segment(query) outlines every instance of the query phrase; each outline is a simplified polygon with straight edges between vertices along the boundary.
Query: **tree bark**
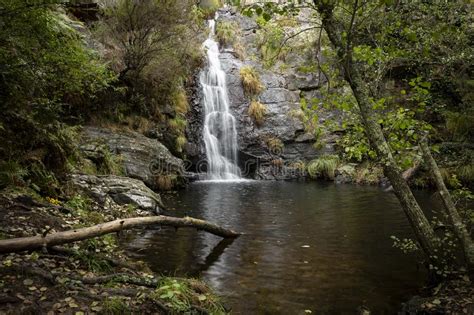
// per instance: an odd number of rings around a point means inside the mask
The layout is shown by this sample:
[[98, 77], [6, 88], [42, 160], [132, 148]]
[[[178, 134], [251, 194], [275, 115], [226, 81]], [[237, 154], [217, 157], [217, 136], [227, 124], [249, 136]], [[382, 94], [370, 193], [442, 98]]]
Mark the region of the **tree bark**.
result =
[[[419, 169], [421, 165], [419, 161], [416, 161], [413, 166], [409, 168], [402, 173], [402, 177], [403, 177], [405, 181], [407, 181], [412, 178]], [[393, 186], [391, 185], [384, 191], [388, 192], [393, 191]]]
[[220, 227], [206, 221], [189, 217], [179, 218], [159, 215], [161, 216], [140, 217], [124, 219], [120, 219], [89, 227], [54, 233], [44, 236], [40, 235], [31, 237], [26, 237], [0, 240], [0, 253], [18, 252], [29, 250], [33, 250], [50, 247], [83, 240], [128, 229], [152, 225], [157, 225], [179, 227], [190, 227], [195, 228], [226, 238], [234, 238], [239, 237], [240, 233]]
[[[341, 61], [344, 71], [344, 78], [349, 84], [357, 101], [358, 106], [368, 139], [376, 152], [383, 165], [384, 172], [389, 180], [398, 199], [414, 231], [417, 240], [422, 249], [430, 261], [434, 261], [437, 253], [439, 243], [431, 226], [418, 204], [393, 157], [391, 150], [384, 136], [381, 128], [372, 110], [372, 104], [369, 95], [369, 88], [361, 76], [359, 67], [354, 62], [351, 53], [352, 48], [349, 44], [345, 44], [341, 36], [345, 31], [340, 22], [335, 18], [333, 13], [334, 7], [334, 1], [313, 0], [322, 18], [322, 24]], [[346, 39], [346, 43], [350, 43], [350, 33]]]
[[453, 227], [454, 231], [461, 242], [465, 258], [470, 274], [474, 274], [474, 244], [467, 229], [460, 216], [449, 192], [445, 184], [442, 176], [437, 164], [432, 155], [429, 147], [426, 138], [423, 138], [420, 143], [420, 146], [425, 160], [428, 164], [429, 168], [448, 215], [447, 215]]

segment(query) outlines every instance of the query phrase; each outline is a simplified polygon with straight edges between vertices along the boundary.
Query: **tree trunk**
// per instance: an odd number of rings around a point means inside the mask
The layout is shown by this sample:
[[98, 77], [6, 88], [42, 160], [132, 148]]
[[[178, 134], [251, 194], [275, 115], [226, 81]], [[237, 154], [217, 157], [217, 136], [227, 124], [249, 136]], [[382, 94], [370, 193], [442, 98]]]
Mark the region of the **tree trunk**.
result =
[[17, 252], [29, 250], [35, 250], [83, 240], [129, 229], [152, 225], [157, 225], [179, 227], [192, 227], [226, 238], [234, 238], [239, 237], [240, 233], [220, 227], [206, 221], [189, 217], [179, 218], [159, 215], [161, 216], [140, 217], [124, 219], [120, 219], [89, 227], [54, 233], [45, 236], [41, 235], [30, 237], [26, 237], [0, 240], [0, 253], [4, 253]]
[[425, 138], [420, 142], [420, 146], [423, 153], [424, 159], [428, 164], [432, 176], [434, 180], [450, 220], [454, 230], [462, 245], [465, 258], [470, 274], [474, 274], [474, 244], [458, 212], [450, 194], [445, 184], [438, 166], [431, 153], [426, 139]]
[[[341, 37], [345, 31], [341, 26], [340, 22], [333, 16], [334, 1], [323, 1], [313, 0], [322, 18], [323, 26], [331, 42], [335, 48], [344, 68], [344, 78], [349, 84], [357, 101], [362, 121], [365, 127], [366, 134], [372, 146], [375, 150], [383, 165], [384, 172], [389, 180], [398, 199], [414, 231], [417, 240], [428, 259], [433, 261], [437, 253], [438, 243], [437, 239], [432, 228], [413, 195], [393, 157], [389, 146], [373, 112], [367, 84], [363, 80], [359, 68], [354, 62], [350, 51], [352, 48], [345, 44]], [[351, 39], [346, 38], [346, 41]]]

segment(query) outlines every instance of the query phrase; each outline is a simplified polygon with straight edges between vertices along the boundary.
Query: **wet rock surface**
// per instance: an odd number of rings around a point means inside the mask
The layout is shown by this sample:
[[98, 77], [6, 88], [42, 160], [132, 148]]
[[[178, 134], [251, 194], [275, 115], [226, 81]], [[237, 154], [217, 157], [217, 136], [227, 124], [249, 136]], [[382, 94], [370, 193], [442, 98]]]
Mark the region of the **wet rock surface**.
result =
[[[227, 76], [227, 83], [230, 102], [230, 108], [237, 121], [239, 150], [247, 158], [239, 160], [241, 169], [245, 171], [252, 170], [246, 177], [266, 179], [289, 179], [297, 177], [284, 172], [274, 176], [262, 175], [269, 173], [268, 168], [260, 163], [269, 163], [276, 159], [282, 159], [285, 165], [298, 161], [308, 161], [326, 153], [333, 153], [335, 140], [334, 135], [323, 135], [323, 138], [316, 139], [314, 134], [306, 131], [302, 119], [302, 114], [300, 101], [302, 97], [319, 98], [319, 89], [325, 82], [324, 78], [317, 74], [297, 72], [297, 66], [304, 57], [294, 53], [286, 59], [285, 68], [276, 66], [269, 69], [265, 68], [259, 57], [260, 53], [256, 45], [256, 32], [259, 27], [253, 19], [241, 15], [231, 10], [221, 10], [219, 14], [219, 21], [230, 21], [238, 24], [242, 35], [241, 42], [245, 47], [247, 58], [240, 60], [236, 55], [232, 47], [221, 47], [220, 61]], [[240, 76], [240, 69], [245, 66], [251, 66], [259, 72], [261, 81], [265, 88], [263, 92], [258, 96], [258, 101], [265, 105], [267, 110], [262, 124], [257, 125], [249, 115], [248, 110], [251, 99], [244, 94]], [[202, 131], [202, 111], [200, 102], [201, 96], [197, 85], [192, 101], [192, 109], [188, 118], [189, 122], [188, 133], [195, 135], [189, 139], [192, 144], [187, 152], [193, 164], [205, 158], [204, 147], [201, 139]], [[267, 147], [268, 139], [277, 138], [283, 143], [283, 148], [278, 150]], [[336, 114], [329, 111], [322, 111], [318, 117], [321, 123]], [[316, 141], [325, 142], [319, 149], [314, 146]], [[258, 165], [254, 168], [244, 164], [250, 162]]]
[[72, 184], [81, 190], [86, 194], [103, 205], [107, 200], [109, 198], [118, 205], [131, 204], [143, 210], [151, 212], [155, 214], [159, 214], [163, 206], [160, 196], [145, 185], [142, 181], [135, 179], [126, 177], [110, 175], [97, 176], [91, 175], [81, 175], [75, 174], [70, 176]]
[[113, 154], [120, 156], [125, 170], [125, 176], [141, 180], [149, 187], [153, 189], [159, 189], [156, 180], [156, 175], [168, 175], [175, 176], [178, 182], [182, 183], [186, 181], [184, 175], [184, 162], [180, 159], [172, 155], [168, 149], [162, 144], [158, 140], [149, 138], [137, 132], [117, 132], [102, 128], [89, 126], [83, 128], [80, 150], [84, 153], [85, 156], [94, 161], [99, 158], [102, 153], [101, 149], [105, 144]]

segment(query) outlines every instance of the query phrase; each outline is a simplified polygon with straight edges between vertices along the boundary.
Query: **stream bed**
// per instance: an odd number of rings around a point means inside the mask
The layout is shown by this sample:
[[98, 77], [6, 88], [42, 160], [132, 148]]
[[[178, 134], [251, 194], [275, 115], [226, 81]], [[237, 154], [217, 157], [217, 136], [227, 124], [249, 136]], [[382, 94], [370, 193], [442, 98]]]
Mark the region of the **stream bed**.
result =
[[[232, 314], [304, 314], [306, 309], [315, 314], [355, 314], [360, 306], [364, 306], [374, 314], [396, 314], [401, 303], [417, 292], [424, 282], [426, 275], [422, 267], [417, 266], [416, 256], [404, 254], [393, 246], [392, 234], [400, 238], [412, 237], [410, 226], [393, 193], [388, 193], [379, 188], [325, 183], [246, 181], [242, 182], [197, 182], [175, 195], [165, 196], [164, 202], [170, 209], [168, 214], [179, 216], [188, 215], [206, 220], [246, 233], [234, 241], [228, 241], [207, 233], [188, 229], [164, 228], [160, 230], [146, 230], [130, 235], [123, 245], [128, 255], [146, 261], [154, 271], [167, 275], [201, 277], [210, 284], [232, 310]], [[423, 208], [430, 212], [438, 206], [431, 201], [429, 192], [419, 191], [416, 196]]]

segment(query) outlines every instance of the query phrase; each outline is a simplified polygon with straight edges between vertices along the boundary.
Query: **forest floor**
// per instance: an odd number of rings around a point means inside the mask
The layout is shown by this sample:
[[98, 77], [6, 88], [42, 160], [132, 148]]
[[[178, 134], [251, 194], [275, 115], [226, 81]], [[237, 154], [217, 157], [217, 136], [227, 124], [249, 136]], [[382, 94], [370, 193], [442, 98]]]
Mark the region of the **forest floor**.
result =
[[440, 314], [474, 314], [474, 287], [467, 276], [463, 276], [458, 279], [451, 280], [442, 282], [433, 288], [428, 288], [422, 291], [420, 296], [416, 296], [409, 300], [404, 306], [401, 314], [425, 314], [429, 315]]
[[[219, 300], [205, 283], [195, 279], [163, 277], [153, 273], [144, 263], [129, 261], [116, 245], [117, 235], [108, 235], [103, 237], [87, 240], [62, 247], [57, 247], [31, 252], [0, 254], [0, 314], [121, 314], [171, 314], [175, 313], [200, 314], [222, 314], [226, 312]], [[0, 194], [0, 239], [38, 235], [98, 224], [97, 219], [106, 220], [141, 215], [129, 207], [122, 206], [104, 207], [94, 204], [88, 213], [69, 208], [57, 200], [41, 200], [33, 197], [29, 194], [4, 192]]]
[[[119, 248], [116, 243], [118, 235], [108, 235], [103, 237], [92, 239], [61, 247], [57, 247], [31, 252], [0, 254], [0, 314], [136, 314], [223, 314], [227, 312], [219, 299], [205, 283], [196, 279], [165, 277], [155, 274], [142, 262], [130, 261]], [[92, 202], [88, 211], [82, 211], [72, 203], [66, 203], [51, 199], [46, 200], [33, 197], [31, 193], [0, 192], [0, 239], [30, 236], [97, 224], [103, 221], [147, 214], [126, 206], [101, 206]], [[444, 282], [434, 288], [428, 289], [406, 303], [401, 314], [474, 314], [474, 288], [468, 278], [465, 276], [458, 279]]]

